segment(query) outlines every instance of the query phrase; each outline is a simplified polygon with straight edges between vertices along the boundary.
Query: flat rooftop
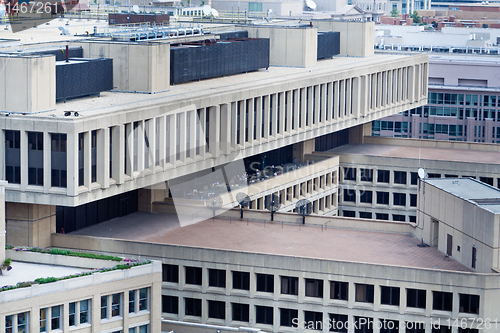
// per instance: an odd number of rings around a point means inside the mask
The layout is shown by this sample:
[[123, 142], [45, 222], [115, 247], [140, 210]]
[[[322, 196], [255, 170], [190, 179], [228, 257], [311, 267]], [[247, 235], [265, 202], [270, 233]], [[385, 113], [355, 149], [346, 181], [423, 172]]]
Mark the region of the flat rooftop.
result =
[[486, 210], [488, 210], [496, 214], [500, 214], [500, 189], [493, 187], [478, 180], [469, 178], [461, 178], [457, 179], [449, 178], [442, 178], [440, 179], [425, 179], [425, 182], [440, 189], [457, 197], [473, 203]]
[[7, 276], [0, 275], [0, 286], [15, 285], [20, 282], [33, 281], [38, 278], [56, 277], [57, 278], [89, 271], [89, 269], [71, 267], [65, 266], [40, 264], [34, 263], [15, 261], [11, 262], [12, 269]]
[[120, 239], [135, 241], [214, 249], [322, 259], [429, 269], [470, 272], [468, 268], [452, 259], [448, 259], [434, 247], [418, 247], [420, 240], [409, 234], [404, 234], [332, 228], [323, 229], [317, 226], [277, 224], [259, 222], [232, 220], [215, 218], [180, 228], [176, 214], [159, 214], [135, 213], [128, 216], [108, 221], [69, 234]]
[[378, 144], [348, 144], [327, 151], [327, 153], [338, 155], [343, 155], [347, 154], [373, 156], [378, 157], [387, 157], [412, 159], [431, 160], [474, 163], [495, 164], [500, 164], [500, 152], [483, 151], [479, 151], [460, 149], [434, 148], [422, 147], [402, 146]]

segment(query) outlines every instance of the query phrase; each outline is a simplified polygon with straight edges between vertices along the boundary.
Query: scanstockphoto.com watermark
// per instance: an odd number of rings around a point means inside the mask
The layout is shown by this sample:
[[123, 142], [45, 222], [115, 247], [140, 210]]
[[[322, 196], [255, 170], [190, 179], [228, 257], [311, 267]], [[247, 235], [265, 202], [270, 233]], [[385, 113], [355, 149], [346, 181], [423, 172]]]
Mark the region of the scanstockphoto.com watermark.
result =
[[383, 330], [400, 328], [398, 329], [401, 330], [425, 329], [426, 325], [423, 321], [412, 322], [402, 321], [401, 322], [383, 319], [376, 321], [370, 318], [361, 317], [353, 320], [336, 320], [332, 318], [321, 321], [301, 321], [297, 318], [292, 319], [292, 327], [295, 328], [318, 330], [323, 330], [323, 328], [327, 328], [329, 330], [338, 330], [340, 331], [352, 329], [356, 330], [361, 329], [372, 330], [374, 329]]

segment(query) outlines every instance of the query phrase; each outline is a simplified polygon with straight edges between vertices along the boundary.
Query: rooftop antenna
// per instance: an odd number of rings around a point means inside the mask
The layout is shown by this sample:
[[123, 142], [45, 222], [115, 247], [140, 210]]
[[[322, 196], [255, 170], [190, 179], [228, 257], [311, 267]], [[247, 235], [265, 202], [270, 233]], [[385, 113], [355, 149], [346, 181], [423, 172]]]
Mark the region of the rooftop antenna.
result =
[[302, 224], [305, 224], [305, 217], [310, 215], [312, 212], [312, 204], [309, 200], [305, 199], [300, 199], [296, 204], [295, 209], [297, 213], [303, 217]]
[[275, 220], [274, 219], [274, 213], [278, 211], [281, 205], [279, 201], [279, 197], [278, 197], [274, 194], [273, 193], [270, 197], [266, 198], [266, 205], [265, 203], [266, 209], [268, 209], [271, 213], [271, 221]]
[[248, 207], [251, 201], [251, 200], [249, 196], [242, 192], [240, 192], [236, 194], [236, 199], [240, 206], [240, 218], [243, 219], [243, 208]]
[[134, 5], [132, 8], [132, 11], [136, 14], [137, 14], [141, 11], [140, 10], [138, 5]]
[[212, 210], [213, 212], [213, 219], [215, 216], [215, 212], [222, 207], [223, 203], [223, 199], [219, 196], [217, 196], [206, 200], [205, 203], [206, 207]]

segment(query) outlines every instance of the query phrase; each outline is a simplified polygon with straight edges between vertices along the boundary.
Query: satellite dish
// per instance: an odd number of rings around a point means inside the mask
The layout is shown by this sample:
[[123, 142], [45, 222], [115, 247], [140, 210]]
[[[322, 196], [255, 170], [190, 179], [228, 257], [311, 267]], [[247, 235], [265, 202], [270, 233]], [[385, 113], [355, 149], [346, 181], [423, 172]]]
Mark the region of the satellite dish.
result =
[[279, 197], [273, 194], [269, 197], [266, 197], [265, 207], [271, 212], [271, 221], [275, 220], [274, 219], [274, 213], [278, 211], [281, 205], [279, 199]]
[[243, 208], [248, 207], [251, 201], [251, 200], [249, 196], [242, 192], [240, 192], [236, 194], [236, 199], [239, 204], [241, 208], [240, 213], [241, 211], [240, 218], [243, 219]]
[[312, 0], [305, 0], [306, 6], [310, 9], [314, 11], [317, 7], [316, 3]]
[[423, 168], [419, 168], [418, 171], [418, 175], [420, 179], [424, 179], [426, 176], [425, 170]]
[[211, 15], [214, 17], [219, 17], [219, 14], [217, 10], [213, 8], [211, 10]]
[[305, 224], [305, 216], [309, 216], [312, 212], [313, 209], [312, 204], [309, 200], [305, 199], [300, 199], [296, 204], [295, 209], [297, 213], [303, 217], [303, 222], [301, 223]]
[[137, 14], [140, 12], [139, 6], [138, 5], [134, 5], [132, 8], [133, 12]]
[[212, 10], [210, 6], [208, 5], [206, 5], [202, 7], [202, 9], [204, 16], [210, 16]]
[[215, 212], [222, 207], [223, 203], [223, 199], [219, 196], [217, 196], [206, 200], [205, 203], [205, 204], [207, 208], [212, 210], [213, 212], [213, 217], [215, 217]]

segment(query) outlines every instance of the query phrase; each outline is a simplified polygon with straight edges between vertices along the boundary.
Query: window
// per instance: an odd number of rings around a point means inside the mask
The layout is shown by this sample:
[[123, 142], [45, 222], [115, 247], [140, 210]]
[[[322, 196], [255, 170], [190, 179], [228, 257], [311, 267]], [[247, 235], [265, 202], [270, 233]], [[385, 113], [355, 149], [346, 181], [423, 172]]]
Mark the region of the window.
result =
[[136, 311], [136, 290], [130, 290], [129, 293], [129, 313], [135, 313]]
[[373, 303], [374, 297], [374, 287], [373, 285], [361, 284], [355, 284], [356, 290], [355, 289], [356, 292], [355, 301], [358, 302]]
[[406, 204], [406, 193], [393, 193], [393, 204], [397, 206], [405, 206]]
[[[142, 325], [138, 327], [130, 327], [128, 333], [148, 333], [149, 331], [149, 324], [145, 324], [147, 325]], [[119, 332], [112, 332], [115, 333], [122, 333], [122, 331], [117, 331]]]
[[360, 173], [361, 181], [372, 182], [373, 180], [373, 170], [371, 169], [362, 169], [364, 168], [360, 169]]
[[352, 189], [344, 189], [343, 196], [343, 201], [346, 202], [356, 202], [356, 191]]
[[372, 204], [373, 198], [372, 191], [362, 191], [360, 194], [360, 202], [365, 203], [367, 203]]
[[266, 274], [256, 274], [257, 281], [257, 285], [256, 287], [258, 292], [266, 292], [273, 293], [274, 291], [274, 275]]
[[368, 219], [372, 219], [372, 213], [370, 212], [359, 212], [359, 217], [361, 218]]
[[330, 331], [334, 332], [343, 333], [347, 333], [348, 331], [349, 324], [347, 315], [335, 314], [329, 314], [331, 326]]
[[400, 294], [400, 289], [397, 287], [393, 287], [381, 286], [381, 304], [399, 306]]
[[417, 195], [415, 194], [410, 194], [410, 207], [417, 207]]
[[213, 301], [209, 300], [208, 303], [208, 308], [209, 312], [208, 316], [209, 318], [220, 319], [225, 319], [225, 303], [221, 301]]
[[472, 262], [471, 266], [474, 270], [476, 268], [477, 254], [477, 249], [474, 245], [472, 248]]
[[425, 309], [426, 305], [426, 290], [416, 289], [407, 289], [407, 307], [420, 308]]
[[377, 204], [383, 204], [388, 205], [389, 203], [389, 193], [387, 192], [378, 192], [378, 191], [376, 192], [377, 196]]
[[145, 287], [147, 288], [142, 288], [138, 290], [139, 296], [139, 311], [147, 311], [149, 308], [149, 288]]
[[179, 275], [179, 266], [177, 265], [163, 264], [162, 267], [162, 281], [165, 282], [178, 283]]
[[61, 316], [62, 312], [61, 305], [57, 305], [59, 306], [55, 306], [51, 307], [51, 330], [56, 330], [61, 329]]
[[464, 313], [479, 314], [480, 295], [460, 294], [459, 295], [460, 304], [459, 307], [459, 312]]
[[119, 293], [115, 294], [113, 294], [111, 298], [111, 315], [112, 317], [116, 317], [121, 315], [121, 294]]
[[441, 178], [441, 174], [433, 173], [428, 173], [427, 176], [429, 178]]
[[350, 167], [344, 167], [344, 180], [347, 180], [356, 181], [356, 168]]
[[345, 210], [342, 211], [344, 217], [355, 217], [356, 214], [355, 211]]
[[305, 279], [305, 296], [312, 297], [322, 298], [323, 296], [323, 280], [311, 279]]
[[297, 321], [298, 315], [298, 310], [284, 308], [280, 308], [280, 326], [291, 327], [295, 327], [296, 325], [292, 324]]
[[248, 4], [249, 12], [262, 12], [263, 10], [263, 3], [255, 2], [249, 2]]
[[432, 329], [432, 333], [451, 333], [451, 327], [444, 326], [440, 326], [438, 327], [433, 327]]
[[92, 183], [97, 182], [97, 130], [93, 130], [92, 132], [91, 130], [91, 181]]
[[256, 306], [256, 323], [261, 324], [273, 325], [273, 307], [261, 306]]
[[76, 302], [71, 302], [73, 303], [69, 303], [69, 326], [76, 326]]
[[414, 172], [411, 172], [410, 175], [411, 181], [411, 185], [417, 185], [418, 181], [418, 173]]
[[448, 292], [445, 292], [433, 291], [433, 310], [448, 311], [452, 311], [453, 298], [453, 294]]
[[[48, 308], [43, 308], [45, 309], [40, 309], [40, 332], [47, 332], [47, 316]], [[8, 332], [7, 329], [7, 327], [6, 328], [6, 332]], [[6, 326], [7, 326], [7, 322], [6, 321]], [[6, 320], [8, 316], [9, 317], [8, 315], [6, 318]]]
[[388, 170], [378, 170], [377, 173], [377, 182], [382, 183], [389, 183], [389, 180], [390, 174]]
[[202, 311], [202, 301], [201, 299], [189, 298], [185, 298], [185, 315], [201, 317]]
[[304, 311], [304, 316], [306, 327], [307, 329], [318, 330], [322, 331], [323, 327], [323, 314], [320, 312], [308, 311]]
[[394, 171], [394, 183], [397, 184], [406, 184], [407, 173], [402, 171]]
[[121, 316], [121, 293], [117, 293], [112, 295], [101, 296], [101, 319], [107, 319], [111, 317], [109, 316], [114, 317]]
[[490, 185], [493, 186], [494, 179], [490, 177], [480, 177], [480, 181], [482, 182]]
[[281, 276], [281, 294], [298, 295], [298, 278], [296, 277]]
[[191, 267], [187, 266], [189, 267], [185, 267], [186, 276], [185, 279], [185, 283], [187, 284], [198, 285], [202, 286], [202, 269], [198, 267]]
[[447, 235], [447, 249], [446, 253], [448, 256], [452, 256], [453, 240], [453, 239], [452, 235], [448, 234]]
[[[69, 303], [69, 326], [77, 326], [82, 324], [89, 323], [89, 304], [90, 300], [84, 300], [82, 301]], [[42, 312], [41, 314], [41, 323], [42, 321]], [[45, 319], [45, 313], [44, 316]]]
[[81, 324], [90, 323], [90, 317], [89, 319], [90, 309], [90, 300], [82, 300], [81, 302], [80, 300], [79, 317], [79, 322], [80, 326]]
[[5, 133], [5, 179], [10, 183], [21, 184], [20, 161], [20, 131], [14, 131], [6, 130]]
[[177, 314], [178, 314], [178, 297], [174, 296], [172, 296], [162, 295], [162, 312], [166, 313]]
[[27, 320], [28, 318], [28, 313], [26, 312], [22, 313], [17, 314], [17, 333], [26, 333], [28, 328]]
[[403, 221], [403, 223], [406, 219], [405, 215], [393, 214], [392, 216], [392, 220], [395, 221]]
[[43, 170], [43, 132], [28, 132], [28, 185], [37, 185], [42, 186], [44, 185]]
[[458, 333], [479, 333], [479, 330], [478, 329], [468, 328], [459, 328], [458, 331]]
[[389, 214], [385, 213], [376, 213], [376, 219], [381, 220], [389, 220]]
[[13, 331], [13, 315], [9, 315], [5, 317], [5, 332], [8, 333], [12, 333]]
[[[84, 184], [84, 148], [85, 144], [84, 137], [84, 133], [79, 133], [78, 138], [78, 169], [79, 167], [78, 176], [78, 182], [79, 186], [83, 186]], [[128, 146], [127, 148], [127, 144], [125, 141], [125, 153], [127, 152]], [[125, 139], [127, 137], [126, 133], [125, 135]], [[126, 161], [125, 164], [126, 166]]]
[[406, 333], [425, 333], [425, 323], [421, 322], [406, 322]]
[[245, 322], [249, 322], [249, 305], [247, 304], [235, 303], [231, 303], [232, 307], [232, 320], [237, 321]]
[[353, 326], [355, 327], [354, 332], [355, 333], [373, 333], [373, 318], [361, 317], [354, 316], [354, 322]]
[[379, 319], [380, 321], [379, 327], [381, 327], [379, 332], [382, 333], [399, 333], [399, 321], [388, 320], [384, 319]]
[[210, 269], [208, 270], [209, 276], [209, 285], [210, 287], [214, 287], [225, 288], [226, 286], [226, 271], [224, 270], [214, 269]]
[[233, 289], [247, 290], [251, 289], [249, 287], [250, 272], [245, 272], [233, 271]]

